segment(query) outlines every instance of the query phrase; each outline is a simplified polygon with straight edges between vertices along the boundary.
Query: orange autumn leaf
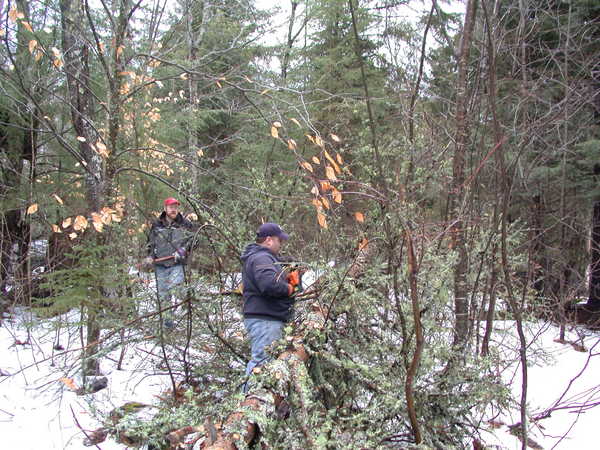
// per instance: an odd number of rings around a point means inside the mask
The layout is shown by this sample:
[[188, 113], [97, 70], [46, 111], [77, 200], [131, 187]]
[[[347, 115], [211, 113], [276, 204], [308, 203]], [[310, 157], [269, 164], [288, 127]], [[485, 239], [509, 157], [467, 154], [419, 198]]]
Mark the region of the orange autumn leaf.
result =
[[303, 168], [304, 168], [312, 173], [313, 171], [312, 165], [309, 163], [305, 161], [300, 164]]
[[87, 219], [83, 216], [80, 215], [75, 218], [73, 225], [73, 230], [78, 231], [84, 230], [88, 227], [88, 223]]
[[28, 215], [35, 214], [38, 210], [38, 205], [39, 204], [35, 203], [33, 204], [32, 204], [28, 207], [26, 212]]
[[355, 218], [357, 222], [363, 223], [365, 219], [364, 220], [364, 216], [362, 212], [355, 212]]
[[327, 221], [325, 215], [319, 212], [318, 214], [317, 212], [317, 219], [319, 224], [321, 228], [327, 229], [328, 227]]
[[362, 239], [359, 244], [359, 250], [363, 250], [368, 244], [368, 240], [366, 237]]
[[332, 165], [335, 170], [336, 173], [339, 174], [341, 173], [341, 170], [336, 162], [327, 151], [324, 151], [324, 154], [327, 159]]
[[333, 141], [336, 141], [334, 142], [338, 143], [340, 142], [340, 138], [336, 135], [332, 133], [330, 135]]
[[333, 189], [332, 185], [327, 181], [321, 181], [320, 183], [322, 191], [327, 191]]
[[342, 195], [337, 189], [333, 188], [332, 191], [332, 195], [333, 199], [336, 203], [341, 204], [342, 202]]
[[278, 138], [279, 136], [278, 130], [277, 127], [273, 126], [271, 128], [271, 136], [274, 138]]
[[73, 232], [69, 234], [69, 238], [72, 240], [76, 238], [77, 237], [77, 233], [76, 233]]
[[34, 49], [37, 47], [38, 43], [36, 40], [30, 40], [28, 46], [30, 54], [31, 53], [33, 53]]
[[313, 162], [318, 165], [320, 164], [320, 162], [319, 158], [318, 158], [315, 156], [313, 156], [312, 159]]
[[337, 177], [336, 177], [334, 169], [330, 166], [327, 166], [325, 172], [328, 179], [332, 181], [337, 181]]
[[73, 391], [77, 391], [79, 389], [73, 379], [64, 377], [59, 379], [59, 381], [63, 383], [66, 386]]
[[293, 150], [294, 150], [298, 147], [297, 146], [296, 142], [292, 139], [288, 139], [287, 143], [288, 145], [288, 149]]
[[60, 228], [60, 227], [55, 224], [52, 224], [52, 229], [54, 233], [62, 233], [61, 229]]
[[330, 209], [330, 204], [328, 200], [328, 199], [323, 197], [322, 199], [321, 197], [321, 202], [326, 209]]
[[301, 127], [301, 125], [298, 120], [294, 118], [290, 118], [290, 122], [291, 121], [299, 127]]
[[33, 33], [33, 30], [30, 24], [26, 21], [20, 21], [21, 25], [25, 28], [31, 33]]
[[343, 165], [343, 161], [342, 157], [338, 152], [336, 155], [337, 162], [341, 165]]
[[72, 221], [72, 218], [68, 217], [69, 218], [64, 219], [62, 223], [62, 228], [67, 228], [71, 225]]

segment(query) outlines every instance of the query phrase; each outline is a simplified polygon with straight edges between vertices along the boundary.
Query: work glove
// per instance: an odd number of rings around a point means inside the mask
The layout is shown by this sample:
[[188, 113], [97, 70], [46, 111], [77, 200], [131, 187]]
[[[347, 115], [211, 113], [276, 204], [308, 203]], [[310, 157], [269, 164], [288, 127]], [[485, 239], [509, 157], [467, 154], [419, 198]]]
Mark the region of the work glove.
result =
[[177, 263], [182, 261], [186, 258], [187, 254], [187, 252], [185, 248], [179, 248], [173, 253], [174, 261]]
[[299, 291], [300, 279], [300, 274], [298, 270], [294, 270], [287, 274], [288, 288], [288, 295], [290, 296], [294, 294], [298, 289]]

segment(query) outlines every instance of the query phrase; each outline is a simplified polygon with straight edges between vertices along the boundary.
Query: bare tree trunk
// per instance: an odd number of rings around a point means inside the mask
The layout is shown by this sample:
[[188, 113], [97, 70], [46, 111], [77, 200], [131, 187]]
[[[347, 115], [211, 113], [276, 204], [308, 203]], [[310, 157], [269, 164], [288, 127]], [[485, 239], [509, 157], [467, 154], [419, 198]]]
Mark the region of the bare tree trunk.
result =
[[[89, 51], [81, 26], [85, 23], [85, 0], [60, 0], [62, 32], [62, 41], [65, 69], [71, 113], [71, 121], [77, 136], [84, 138], [78, 140], [79, 149], [82, 158], [85, 163], [86, 173], [85, 177], [87, 206], [91, 211], [99, 211], [104, 204], [107, 189], [104, 164], [101, 155], [94, 150], [100, 138], [93, 126], [94, 108], [93, 96], [90, 84]], [[101, 292], [94, 292], [87, 308], [87, 342], [84, 353], [84, 374], [93, 375], [99, 373], [99, 364], [95, 356], [98, 350], [98, 342], [100, 335], [100, 329], [98, 325], [96, 308], [100, 306], [98, 301], [101, 297]]]
[[468, 0], [467, 8], [460, 47], [459, 56], [456, 107], [456, 140], [453, 161], [453, 173], [452, 190], [449, 200], [449, 209], [453, 223], [451, 227], [451, 236], [453, 248], [457, 251], [458, 257], [454, 271], [454, 312], [455, 316], [454, 335], [454, 346], [459, 349], [465, 346], [468, 337], [469, 321], [468, 288], [467, 283], [468, 260], [464, 219], [464, 202], [467, 196], [465, 189], [465, 164], [466, 154], [469, 138], [469, 129], [467, 105], [468, 99], [467, 76], [472, 38], [475, 22], [477, 0]]

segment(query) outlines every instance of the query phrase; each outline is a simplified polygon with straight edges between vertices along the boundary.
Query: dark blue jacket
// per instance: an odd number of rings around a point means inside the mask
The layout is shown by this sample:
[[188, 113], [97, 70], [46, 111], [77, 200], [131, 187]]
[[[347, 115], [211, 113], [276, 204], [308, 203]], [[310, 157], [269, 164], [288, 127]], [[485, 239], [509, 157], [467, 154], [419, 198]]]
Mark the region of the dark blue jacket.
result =
[[261, 318], [269, 320], [276, 320], [287, 322], [291, 317], [294, 300], [288, 294], [288, 285], [286, 275], [283, 271], [279, 260], [266, 248], [254, 243], [246, 247], [241, 257], [243, 265], [242, 270], [243, 293], [244, 305], [243, 312], [245, 318]]

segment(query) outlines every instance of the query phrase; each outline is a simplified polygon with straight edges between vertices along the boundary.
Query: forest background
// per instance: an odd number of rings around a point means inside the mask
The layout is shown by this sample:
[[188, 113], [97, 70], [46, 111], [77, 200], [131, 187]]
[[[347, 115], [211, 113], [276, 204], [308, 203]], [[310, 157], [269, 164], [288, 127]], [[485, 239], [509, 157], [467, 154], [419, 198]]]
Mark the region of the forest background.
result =
[[[167, 411], [186, 410], [187, 426], [205, 422], [200, 417], [222, 417], [240, 398], [236, 388], [248, 350], [239, 329], [239, 299], [218, 292], [231, 290], [231, 273], [239, 272], [239, 254], [262, 221], [279, 222], [292, 236], [285, 252], [321, 275], [289, 331], [292, 344], [299, 335], [308, 360], [305, 372], [274, 372], [277, 388], [299, 413], [283, 424], [254, 412], [250, 422], [260, 425], [262, 442], [297, 448], [421, 444], [436, 448], [461, 447], [477, 438], [480, 425], [473, 415], [476, 408], [507, 407], [511, 400], [499, 373], [506, 357], [494, 343], [496, 319], [514, 319], [523, 380], [518, 430], [525, 448], [530, 421], [527, 409], [527, 365], [533, 362], [524, 328], [528, 320], [553, 320], [564, 328], [574, 320], [591, 322], [600, 306], [600, 66], [600, 5], [595, 1], [475, 1], [458, 3], [380, 0], [291, 1], [279, 15], [245, 0], [117, 1], [0, 1], [0, 162], [0, 281], [2, 308], [21, 304], [52, 316], [77, 308], [82, 336], [80, 376], [96, 376], [102, 355], [156, 326], [173, 387], [159, 426], [148, 426], [143, 439], [165, 447], [165, 433], [177, 427]], [[130, 270], [143, 256], [148, 227], [168, 195], [180, 198], [189, 217], [198, 224], [198, 245], [186, 275], [193, 288], [183, 295], [186, 317], [175, 342], [164, 338], [159, 312], [140, 315], [140, 276]], [[240, 441], [241, 428], [223, 424], [214, 439]], [[282, 19], [284, 39], [272, 44]], [[230, 396], [217, 405], [214, 395], [224, 390]], [[198, 396], [176, 396], [184, 388]], [[201, 348], [202, 358], [189, 358]]]

